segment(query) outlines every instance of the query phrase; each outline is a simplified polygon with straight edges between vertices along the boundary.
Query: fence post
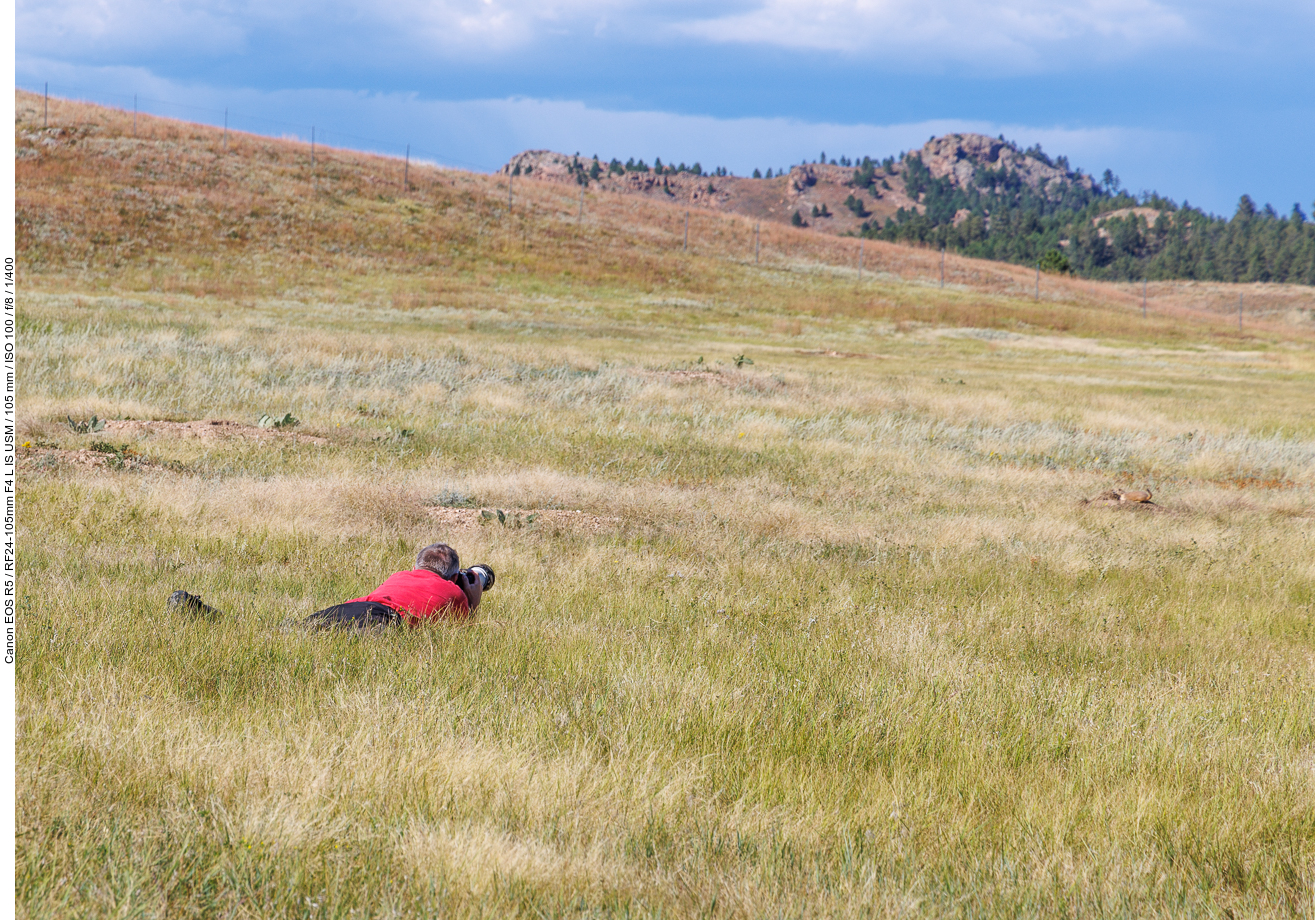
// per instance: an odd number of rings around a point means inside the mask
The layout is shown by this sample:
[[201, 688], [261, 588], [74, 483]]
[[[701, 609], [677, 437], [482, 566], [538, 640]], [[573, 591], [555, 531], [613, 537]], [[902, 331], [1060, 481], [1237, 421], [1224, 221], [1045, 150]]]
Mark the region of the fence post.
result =
[[860, 236], [859, 258], [858, 263], [858, 278], [861, 283], [862, 278], [864, 257], [864, 248], [865, 240]]
[[134, 94], [134, 105], [133, 128], [133, 133], [134, 139], [137, 135], [137, 125], [138, 103], [138, 99], [137, 94]]
[[314, 169], [315, 163], [315, 127], [312, 125], [311, 150], [311, 168]]
[[683, 248], [688, 251], [689, 226], [690, 212], [687, 210], [685, 214], [684, 229], [684, 235]]
[[1243, 320], [1243, 295], [1240, 291], [1239, 295], [1238, 312], [1238, 326], [1239, 332], [1242, 332]]
[[759, 264], [760, 236], [760, 221], [755, 224], [754, 238], [755, 248], [755, 265]]
[[513, 188], [514, 174], [509, 166], [508, 175], [509, 173], [508, 194], [508, 206], [509, 214], [511, 213], [513, 205]]
[[224, 151], [227, 152], [228, 116], [228, 110], [226, 107], [224, 118], [223, 147]]
[[944, 289], [945, 279], [945, 270], [946, 248], [944, 244], [943, 244], [940, 268], [940, 288]]
[[1040, 276], [1039, 260], [1036, 267], [1036, 284], [1034, 298], [1035, 300], [1039, 301], [1039, 274]]
[[43, 128], [48, 127], [48, 82], [46, 82], [44, 92], [43, 117]]
[[404, 191], [409, 189], [409, 142], [406, 147], [406, 151], [404, 165], [404, 178], [403, 187]]
[[1145, 319], [1147, 315], [1147, 279], [1143, 278], [1143, 286], [1142, 307], [1143, 319]]
[[578, 225], [582, 223], [584, 206], [585, 190], [582, 185], [580, 190], [579, 211], [577, 221]]

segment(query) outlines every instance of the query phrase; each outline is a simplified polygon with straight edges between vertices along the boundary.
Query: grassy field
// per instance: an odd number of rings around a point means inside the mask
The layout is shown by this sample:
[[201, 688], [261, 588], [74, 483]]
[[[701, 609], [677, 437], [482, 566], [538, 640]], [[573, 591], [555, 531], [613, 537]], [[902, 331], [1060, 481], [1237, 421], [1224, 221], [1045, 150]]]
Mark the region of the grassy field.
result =
[[[312, 173], [302, 146], [152, 120], [56, 101], [46, 129], [31, 97], [19, 94], [20, 369], [18, 903], [24, 917], [322, 917], [1311, 916], [1315, 909], [1315, 357], [1307, 289], [1245, 288], [1268, 311], [1240, 332], [1186, 287], [1164, 293], [1143, 321], [1138, 290], [1045, 277], [1039, 301], [1026, 270], [951, 258], [944, 290], [936, 254], [869, 244], [860, 280], [853, 242], [771, 227], [755, 266], [751, 224], [698, 213], [685, 251], [682, 212], [634, 199], [577, 198], [527, 182], [512, 191], [491, 178], [412, 166], [409, 190], [393, 162], [323, 150]], [[313, 610], [363, 593], [436, 538], [499, 572], [475, 623], [369, 636], [308, 634], [288, 625]], [[170, 619], [163, 600], [183, 587], [226, 611], [214, 622]], [[1112, 487], [1151, 487], [1156, 509], [1080, 503]], [[296, 427], [258, 428], [257, 419], [288, 413]]]

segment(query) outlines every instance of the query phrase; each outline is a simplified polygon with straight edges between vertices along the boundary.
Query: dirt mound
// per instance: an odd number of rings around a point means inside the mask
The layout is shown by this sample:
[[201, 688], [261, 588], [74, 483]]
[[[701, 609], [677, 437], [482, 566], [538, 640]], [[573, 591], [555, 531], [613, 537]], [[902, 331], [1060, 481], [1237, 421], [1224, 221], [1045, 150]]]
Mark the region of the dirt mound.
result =
[[133, 471], [164, 470], [181, 471], [177, 465], [158, 461], [138, 454], [124, 447], [115, 450], [88, 448], [73, 450], [57, 448], [19, 448], [18, 450], [18, 468], [25, 472], [58, 469], [62, 467], [74, 467], [84, 469], [103, 469]]
[[[504, 525], [495, 517], [491, 519], [485, 517], [483, 513], [486, 509], [438, 507], [427, 508], [430, 518], [446, 530], [467, 531], [484, 526], [556, 531], [571, 531], [594, 533], [616, 530], [621, 523], [622, 518], [597, 515], [578, 510], [548, 509], [502, 509], [507, 521]], [[534, 520], [526, 522], [532, 515]]]
[[264, 441], [274, 439], [291, 439], [301, 443], [328, 444], [327, 438], [293, 432], [286, 429], [266, 428], [225, 420], [212, 419], [181, 422], [134, 420], [106, 420], [104, 431], [128, 434], [200, 439], [206, 441], [216, 441], [236, 439]]

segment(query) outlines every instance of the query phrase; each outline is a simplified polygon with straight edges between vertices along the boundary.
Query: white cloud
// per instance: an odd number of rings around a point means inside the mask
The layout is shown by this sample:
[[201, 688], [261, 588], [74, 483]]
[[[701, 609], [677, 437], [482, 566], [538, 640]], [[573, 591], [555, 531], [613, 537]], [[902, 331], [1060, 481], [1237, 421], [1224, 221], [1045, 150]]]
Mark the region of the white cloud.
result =
[[422, 50], [453, 57], [477, 57], [490, 52], [502, 52], [523, 47], [566, 24], [597, 17], [620, 4], [603, 0], [556, 0], [552, 2], [531, 2], [527, 0], [410, 0], [383, 6], [347, 0], [361, 18], [375, 18], [405, 44], [414, 44]]
[[982, 69], [1026, 70], [1077, 50], [1083, 56], [1119, 56], [1152, 44], [1161, 46], [1188, 38], [1192, 28], [1183, 14], [1153, 0], [1005, 0], [989, 3], [966, 0], [765, 0], [753, 10], [683, 22], [676, 27], [686, 34], [717, 42], [774, 45], [789, 48], [886, 54], [905, 60], [917, 57], [932, 60], [950, 59], [980, 64]]

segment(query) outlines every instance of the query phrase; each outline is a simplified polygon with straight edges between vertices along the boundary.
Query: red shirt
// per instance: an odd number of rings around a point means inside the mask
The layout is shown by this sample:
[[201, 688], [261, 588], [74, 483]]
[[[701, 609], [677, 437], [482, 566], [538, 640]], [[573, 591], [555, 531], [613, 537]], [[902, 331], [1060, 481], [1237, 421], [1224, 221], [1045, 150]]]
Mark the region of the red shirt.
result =
[[396, 610], [413, 626], [422, 621], [442, 617], [460, 619], [469, 615], [468, 601], [463, 591], [455, 583], [427, 570], [417, 569], [393, 574], [371, 593], [348, 602], [374, 602], [383, 604]]

